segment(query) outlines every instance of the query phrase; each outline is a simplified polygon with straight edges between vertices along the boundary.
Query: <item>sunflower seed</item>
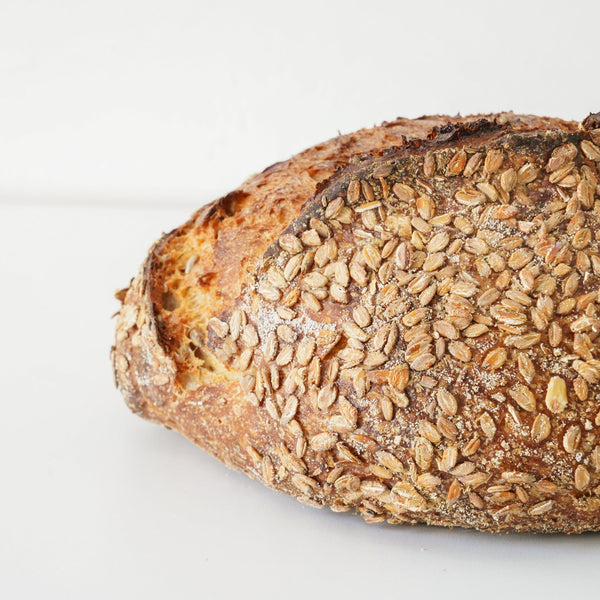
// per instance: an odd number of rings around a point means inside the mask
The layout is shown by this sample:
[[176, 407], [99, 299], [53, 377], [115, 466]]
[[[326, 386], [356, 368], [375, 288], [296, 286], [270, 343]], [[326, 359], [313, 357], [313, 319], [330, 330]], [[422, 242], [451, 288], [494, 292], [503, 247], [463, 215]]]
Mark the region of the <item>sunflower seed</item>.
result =
[[588, 159], [596, 161], [600, 161], [600, 148], [593, 143], [587, 140], [581, 141], [581, 149], [584, 154]]
[[321, 312], [322, 308], [321, 304], [314, 294], [307, 291], [303, 291], [301, 295], [302, 304], [305, 308], [314, 312]]
[[372, 201], [360, 205], [355, 207], [355, 212], [359, 213], [363, 213], [367, 211], [373, 210], [383, 205], [380, 201]]
[[322, 242], [317, 231], [314, 229], [310, 229], [305, 231], [301, 234], [301, 238], [302, 242], [305, 246], [314, 247], [320, 246]]
[[488, 353], [482, 363], [482, 367], [486, 369], [495, 370], [501, 368], [506, 361], [507, 357], [507, 351], [503, 348], [495, 348]]
[[450, 392], [442, 388], [438, 390], [436, 397], [438, 404], [444, 413], [449, 416], [453, 416], [457, 413], [458, 407], [458, 403], [456, 397]]
[[580, 427], [576, 425], [571, 425], [566, 431], [563, 437], [563, 446], [566, 452], [570, 453], [574, 453], [577, 449], [581, 440], [581, 431]]
[[518, 179], [520, 184], [525, 185], [529, 184], [536, 180], [539, 174], [539, 170], [535, 166], [530, 163], [526, 163], [518, 170]]
[[225, 322], [213, 316], [208, 322], [209, 326], [216, 335], [221, 338], [225, 338], [229, 332], [229, 325]]
[[489, 173], [495, 173], [502, 165], [504, 158], [502, 151], [496, 150], [494, 149], [489, 151], [485, 159], [484, 165], [484, 169]]
[[468, 338], [474, 338], [479, 337], [483, 335], [489, 331], [489, 329], [486, 325], [482, 324], [474, 324], [469, 326], [463, 330], [463, 335]]
[[296, 413], [298, 405], [298, 400], [296, 396], [291, 395], [287, 398], [280, 420], [283, 425], [287, 425], [294, 417]]
[[415, 461], [420, 468], [426, 471], [428, 470], [431, 464], [433, 456], [433, 446], [431, 442], [424, 437], [416, 437], [414, 443], [413, 448], [415, 459]]
[[448, 344], [448, 349], [451, 355], [458, 360], [465, 362], [469, 362], [472, 356], [470, 348], [463, 342], [459, 341], [453, 341]]
[[591, 477], [589, 472], [586, 467], [582, 465], [578, 465], [574, 473], [574, 484], [577, 490], [584, 491], [589, 485], [591, 481]]
[[551, 510], [553, 506], [554, 502], [553, 500], [547, 500], [536, 504], [529, 509], [528, 514], [531, 516], [538, 516], [547, 512]]
[[418, 424], [418, 428], [419, 434], [434, 444], [438, 444], [441, 440], [441, 435], [437, 428], [433, 424], [426, 420], [421, 420]]
[[471, 456], [476, 453], [480, 446], [481, 440], [477, 437], [475, 437], [462, 447], [461, 454], [465, 457]]
[[343, 198], [337, 197], [329, 203], [325, 211], [325, 217], [328, 219], [335, 219], [338, 215], [345, 204]]
[[485, 412], [480, 416], [479, 421], [480, 425], [485, 435], [488, 439], [492, 439], [495, 435], [496, 431], [496, 425], [492, 417], [486, 412]]
[[347, 195], [347, 199], [348, 203], [352, 205], [359, 201], [361, 194], [361, 185], [359, 180], [353, 180], [348, 184]]
[[500, 184], [503, 189], [508, 193], [512, 191], [517, 183], [518, 179], [517, 173], [512, 167], [503, 172], [500, 178]]
[[329, 450], [335, 447], [338, 438], [336, 434], [327, 432], [323, 432], [312, 437], [309, 442], [310, 447], [317, 452]]
[[525, 386], [518, 384], [515, 389], [507, 391], [508, 393], [519, 406], [524, 410], [529, 412], [533, 412], [536, 407], [536, 402], [535, 395]]
[[567, 397], [567, 392], [565, 380], [557, 376], [552, 376], [548, 383], [545, 400], [545, 404], [550, 411], [554, 413], [561, 413], [566, 407], [568, 402]]
[[294, 350], [293, 345], [287, 344], [282, 346], [275, 360], [276, 364], [281, 367], [288, 365], [292, 361], [294, 354]]
[[286, 251], [290, 254], [297, 254], [303, 251], [303, 245], [297, 237], [291, 234], [283, 234], [279, 239], [279, 244], [282, 250]]
[[316, 346], [316, 344], [314, 340], [310, 338], [304, 338], [298, 345], [296, 349], [296, 360], [300, 366], [307, 366], [310, 362], [314, 353]]
[[470, 207], [477, 206], [484, 203], [487, 197], [481, 192], [477, 190], [469, 189], [463, 189], [455, 192], [455, 198], [459, 204], [465, 205]]
[[438, 464], [439, 470], [444, 472], [448, 472], [455, 467], [458, 460], [458, 449], [454, 446], [449, 446], [443, 450], [442, 456]]

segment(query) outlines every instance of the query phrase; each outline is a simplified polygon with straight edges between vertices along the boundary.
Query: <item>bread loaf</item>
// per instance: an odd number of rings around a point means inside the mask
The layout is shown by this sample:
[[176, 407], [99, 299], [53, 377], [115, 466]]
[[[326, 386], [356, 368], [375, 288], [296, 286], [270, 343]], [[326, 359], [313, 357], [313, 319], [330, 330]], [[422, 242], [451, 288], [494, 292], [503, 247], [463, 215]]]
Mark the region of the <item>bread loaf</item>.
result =
[[324, 142], [247, 180], [240, 188], [199, 210], [186, 224], [164, 236], [152, 248], [139, 274], [123, 294], [112, 357], [117, 385], [134, 413], [176, 430], [228, 465], [311, 506], [358, 511], [368, 522], [413, 523], [468, 527], [486, 531], [580, 532], [600, 529], [600, 185], [600, 113], [580, 123], [508, 113], [464, 118], [436, 117], [396, 121]]

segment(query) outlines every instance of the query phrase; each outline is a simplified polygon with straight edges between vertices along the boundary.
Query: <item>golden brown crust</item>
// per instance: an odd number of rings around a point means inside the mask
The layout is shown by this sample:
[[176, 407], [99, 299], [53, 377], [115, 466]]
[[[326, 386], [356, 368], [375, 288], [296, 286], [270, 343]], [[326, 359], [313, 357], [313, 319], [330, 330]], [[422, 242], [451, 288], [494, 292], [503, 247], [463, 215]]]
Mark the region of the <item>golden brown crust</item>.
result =
[[598, 413], [595, 352], [598, 251], [595, 236], [598, 203], [595, 116], [582, 123], [508, 114], [461, 120], [430, 116], [413, 122], [403, 119], [318, 145], [249, 179], [241, 188], [199, 211], [190, 221], [158, 242], [128, 291], [119, 318], [114, 359], [116, 381], [132, 411], [176, 429], [229, 465], [308, 503], [344, 510], [355, 507], [368, 521], [415, 522], [473, 527], [484, 530], [581, 531], [600, 528]]

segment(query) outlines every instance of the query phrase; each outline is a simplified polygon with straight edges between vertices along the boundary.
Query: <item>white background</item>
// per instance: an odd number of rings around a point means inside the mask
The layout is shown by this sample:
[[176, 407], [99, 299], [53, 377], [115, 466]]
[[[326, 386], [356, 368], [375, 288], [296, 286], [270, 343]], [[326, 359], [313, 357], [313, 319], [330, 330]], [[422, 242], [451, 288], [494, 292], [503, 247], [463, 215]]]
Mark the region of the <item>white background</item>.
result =
[[399, 116], [508, 110], [579, 119], [600, 109], [598, 25], [600, 8], [597, 2], [310, 2], [236, 2], [105, 0], [101, 2], [0, 0], [0, 406], [0, 598], [265, 598], [466, 597], [485, 594], [487, 598], [590, 594], [597, 589], [600, 536], [497, 536], [424, 527], [366, 526], [360, 518], [307, 508], [230, 471], [177, 435], [130, 415], [113, 386], [108, 356], [113, 334], [114, 291], [128, 283], [155, 237], [183, 222], [195, 208], [238, 185], [246, 176], [321, 140]]

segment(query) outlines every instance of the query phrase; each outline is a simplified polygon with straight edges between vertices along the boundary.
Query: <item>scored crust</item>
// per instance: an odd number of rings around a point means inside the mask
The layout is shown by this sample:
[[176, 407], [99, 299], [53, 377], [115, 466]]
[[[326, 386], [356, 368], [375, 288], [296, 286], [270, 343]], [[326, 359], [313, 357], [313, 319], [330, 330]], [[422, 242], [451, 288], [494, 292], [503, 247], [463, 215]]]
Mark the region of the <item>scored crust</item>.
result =
[[236, 191], [200, 210], [189, 222], [158, 241], [127, 293], [119, 317], [114, 358], [116, 381], [132, 411], [177, 430], [227, 464], [309, 504], [341, 510], [357, 509], [367, 521], [414, 522], [471, 527], [488, 531], [517, 530], [574, 532], [600, 529], [600, 416], [596, 385], [600, 379], [600, 361], [595, 348], [600, 257], [597, 238], [599, 135], [597, 117], [591, 116], [583, 124], [508, 114], [456, 119], [437, 117], [397, 121], [326, 142], [254, 176]]

